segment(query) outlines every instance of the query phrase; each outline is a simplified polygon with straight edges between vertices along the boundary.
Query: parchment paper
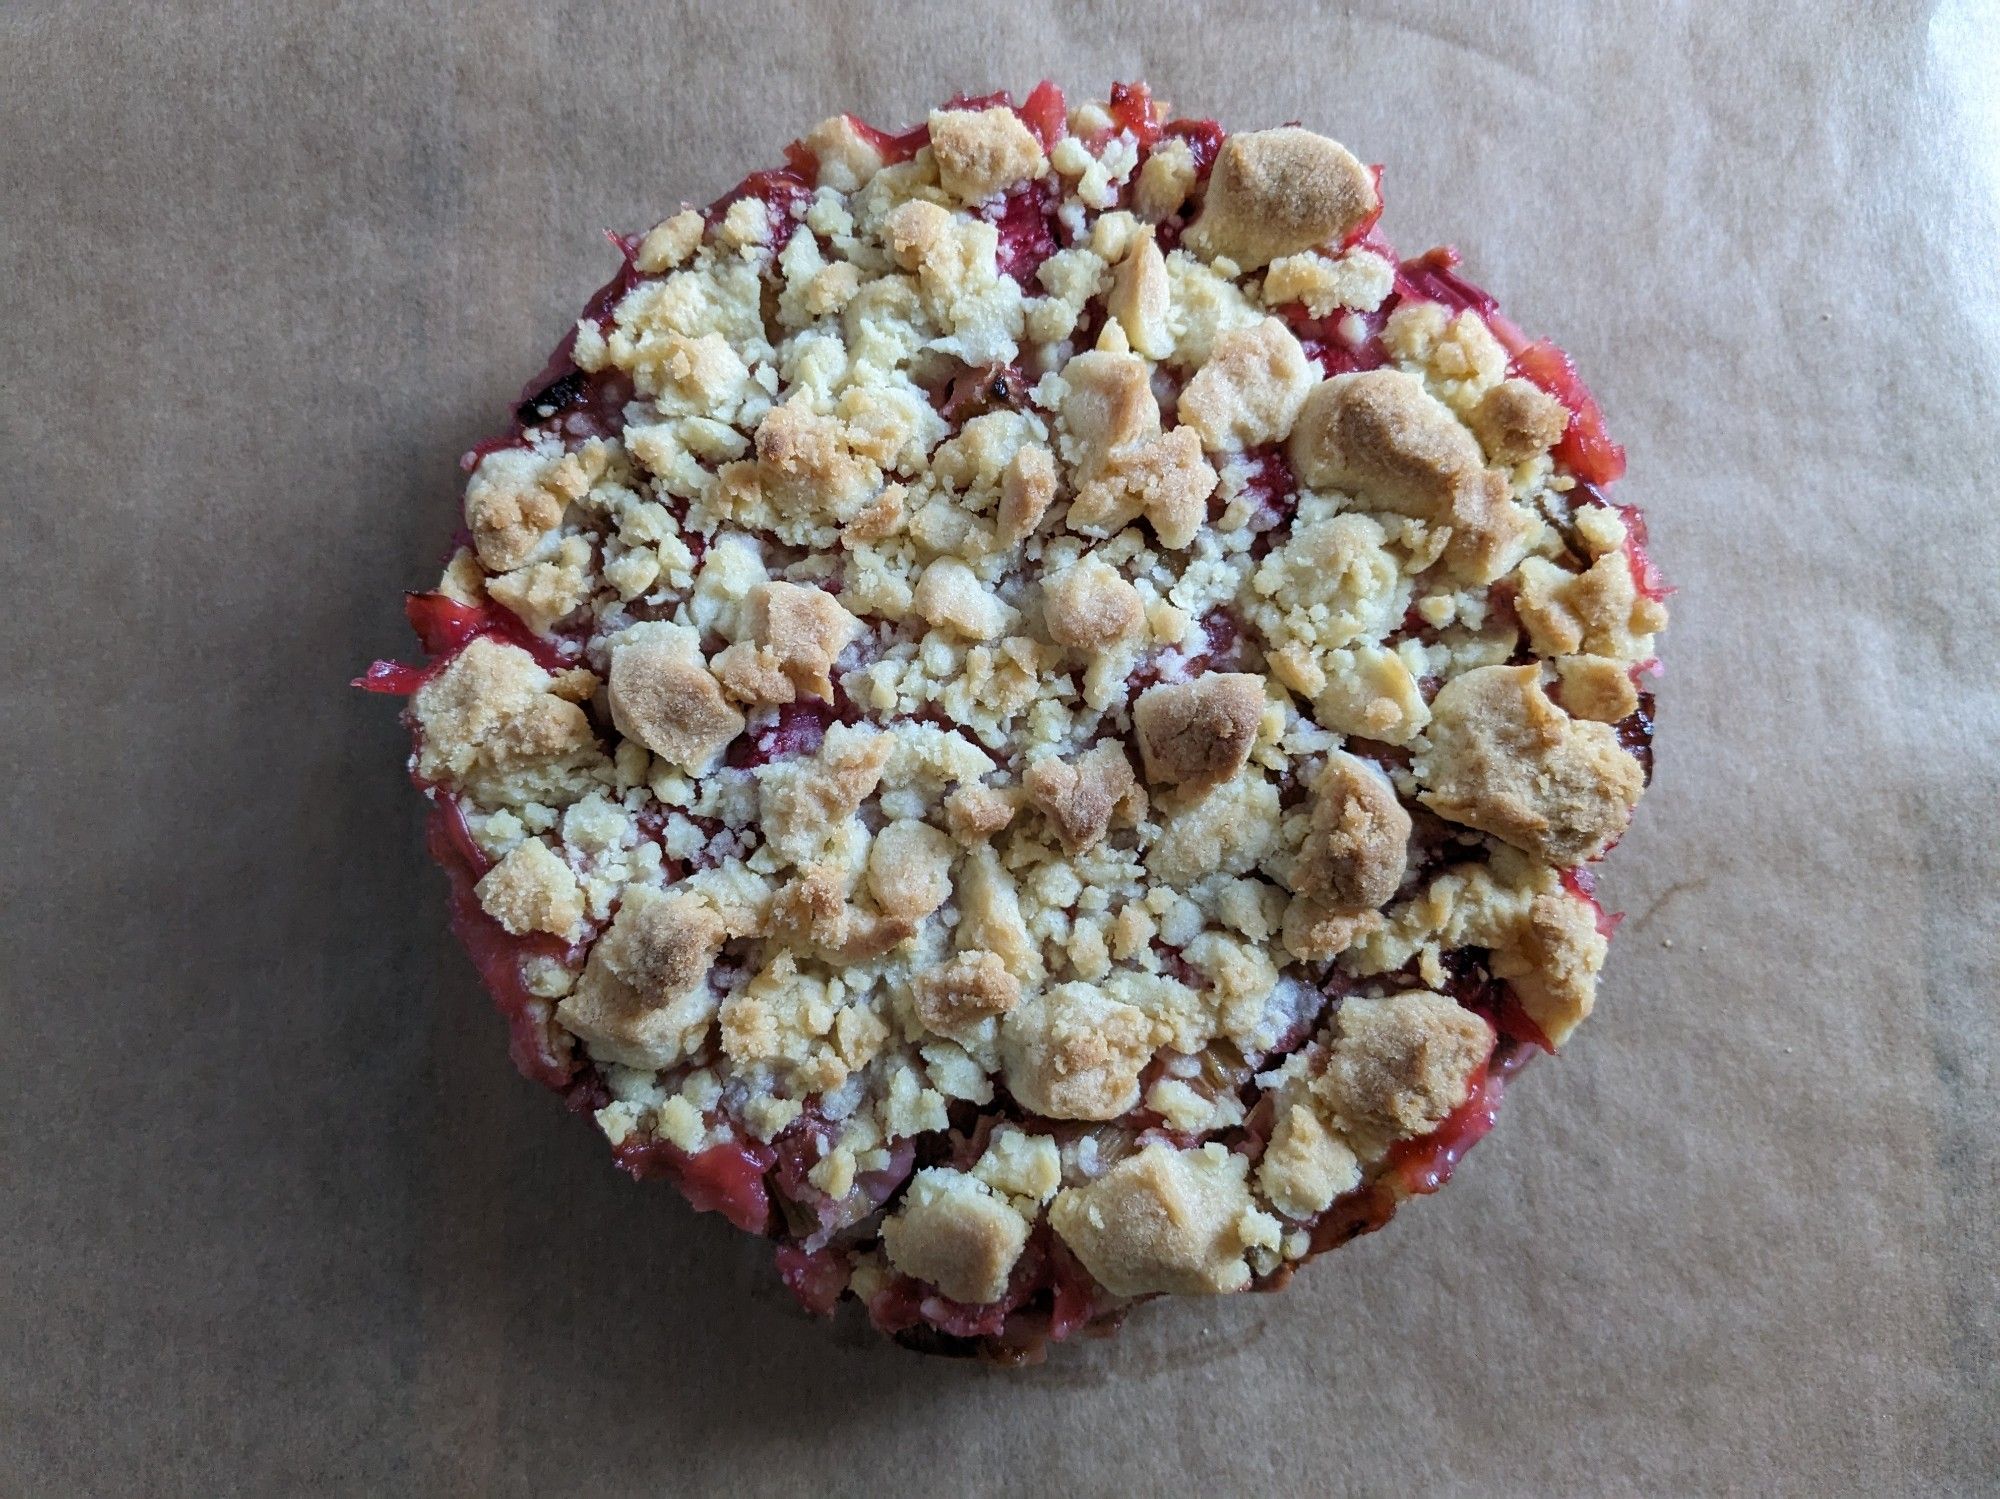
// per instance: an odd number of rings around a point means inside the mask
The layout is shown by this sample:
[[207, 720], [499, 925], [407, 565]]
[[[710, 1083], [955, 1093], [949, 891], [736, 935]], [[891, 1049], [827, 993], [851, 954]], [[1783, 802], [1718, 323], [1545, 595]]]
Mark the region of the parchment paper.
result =
[[[2000, 485], [2000, 15], [1980, 4], [1566, 6], [968, 5], [40, 4], [0, 9], [5, 599], [4, 1147], [0, 1147], [0, 1491], [9, 1494], [1976, 1493], [2000, 1486], [2000, 1131], [1995, 1121]], [[397, 593], [430, 580], [453, 523], [459, 451], [489, 430], [612, 259], [597, 233], [710, 197], [837, 108], [894, 125], [957, 89], [1027, 88], [1047, 72], [1075, 93], [1129, 77], [1239, 128], [1298, 118], [1387, 165], [1388, 232], [1408, 252], [1452, 240], [1520, 323], [1569, 347], [1623, 439], [1676, 598], [1654, 787], [1605, 882], [1626, 920], [1592, 1021], [1559, 1062], [1535, 1065], [1450, 1189], [1271, 1296], [1146, 1308], [1115, 1342], [1070, 1347], [1026, 1373], [926, 1361], [793, 1311], [759, 1246], [614, 1172], [600, 1139], [509, 1070], [500, 1026], [444, 930], [442, 880], [424, 863], [394, 708], [342, 685], [370, 656], [408, 653]]]

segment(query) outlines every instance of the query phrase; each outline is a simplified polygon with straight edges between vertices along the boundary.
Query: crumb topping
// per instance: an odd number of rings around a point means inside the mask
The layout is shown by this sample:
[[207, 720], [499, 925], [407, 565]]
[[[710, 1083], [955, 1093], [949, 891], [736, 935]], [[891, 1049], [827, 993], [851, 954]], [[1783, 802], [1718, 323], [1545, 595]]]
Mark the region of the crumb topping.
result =
[[1489, 833], [1561, 867], [1597, 857], [1624, 828], [1643, 788], [1643, 771], [1607, 724], [1573, 718], [1547, 696], [1538, 666], [1486, 666], [1451, 679], [1433, 700], [1428, 749], [1413, 761], [1424, 803], [1442, 816]]
[[440, 659], [415, 679], [413, 775], [462, 835], [476, 917], [518, 950], [522, 1021], [621, 1150], [767, 1160], [744, 1218], [831, 1262], [884, 1326], [903, 1287], [922, 1318], [1016, 1315], [1067, 1265], [1103, 1312], [1130, 1297], [1239, 1290], [1311, 1254], [1323, 1214], [1383, 1190], [1389, 1165], [1464, 1109], [1498, 1048], [1563, 1043], [1592, 1009], [1608, 930], [1578, 871], [1620, 836], [1646, 782], [1647, 668], [1667, 616], [1636, 516], [1609, 503], [1575, 439], [1583, 401], [1440, 253], [1401, 263], [1376, 231], [1377, 175], [1337, 142], [1298, 126], [1227, 135], [1210, 122], [1175, 122], [1139, 88], [1065, 112], [1050, 85], [1028, 102], [955, 101], [903, 136], [836, 115], [707, 212], [687, 207], [621, 243], [626, 259], [508, 435], [467, 458], [464, 547], [411, 615]]
[[936, 1286], [944, 1295], [976, 1305], [997, 1299], [1006, 1287], [1008, 1275], [1024, 1248], [1030, 1227], [1027, 1220], [977, 1176], [946, 1168], [929, 1168], [913, 1176], [901, 1209], [883, 1222], [882, 1237], [888, 1261], [903, 1273]]
[[1040, 141], [1011, 108], [998, 106], [978, 111], [959, 109], [932, 111], [929, 122], [929, 142], [936, 161], [939, 184], [945, 194], [964, 203], [977, 203], [1008, 187], [1040, 176], [1047, 165]]
[[1313, 788], [1310, 828], [1301, 849], [1293, 886], [1297, 893], [1328, 905], [1355, 911], [1368, 911], [1386, 904], [1402, 882], [1412, 821], [1387, 776], [1376, 767], [1345, 752], [1330, 753]]
[[558, 1017], [566, 1028], [606, 1060], [637, 1068], [668, 1068], [697, 1049], [715, 1012], [715, 999], [704, 983], [724, 937], [722, 922], [706, 903], [693, 895], [666, 893], [649, 886], [628, 887], [618, 914], [594, 946], [574, 991], [557, 1006]]
[[475, 890], [482, 908], [511, 934], [522, 937], [536, 932], [570, 939], [580, 934], [585, 914], [582, 893], [573, 870], [542, 841], [528, 838], [515, 847], [478, 881]]
[[1139, 1102], [1139, 1076], [1154, 1051], [1153, 1022], [1142, 1008], [1107, 998], [1105, 989], [1073, 981], [1024, 1000], [1006, 1016], [999, 1045], [1007, 1085], [1016, 1098], [1034, 1112], [1055, 1119], [1108, 1120], [1127, 1112]]
[[1342, 145], [1299, 127], [1287, 127], [1235, 134], [1225, 141], [1216, 159], [1201, 213], [1188, 228], [1187, 243], [1192, 251], [1206, 260], [1227, 259], [1244, 270], [1257, 270], [1274, 258], [1323, 245], [1336, 245], [1377, 209], [1377, 193], [1365, 167]]
[[1053, 1227], [1100, 1283], [1116, 1295], [1133, 1296], [1153, 1293], [1212, 1294], [1241, 1290], [1252, 1278], [1245, 1252], [1278, 1238], [1277, 1221], [1257, 1208], [1247, 1185], [1247, 1159], [1214, 1143], [1190, 1151], [1155, 1142], [1087, 1185], [1067, 1189], [1058, 1195], [1049, 1213]]
[[1361, 1156], [1379, 1155], [1392, 1140], [1424, 1134], [1464, 1101], [1473, 1075], [1492, 1050], [1493, 1033], [1484, 1021], [1445, 996], [1423, 991], [1410, 991], [1380, 998], [1351, 998], [1342, 1005], [1324, 1070], [1308, 1089], [1329, 1124]]
[[1128, 821], [1135, 821], [1145, 803], [1122, 746], [1104, 742], [1071, 764], [1052, 757], [1031, 762], [1024, 773], [1023, 782], [1028, 802], [1048, 819], [1060, 844], [1069, 855], [1078, 855], [1095, 846], [1109, 831], [1114, 815], [1124, 812]]
[[1251, 674], [1214, 672], [1189, 682], [1149, 688], [1138, 700], [1133, 714], [1145, 772], [1150, 783], [1201, 793], [1229, 780], [1247, 762], [1264, 717], [1265, 697], [1262, 678]]

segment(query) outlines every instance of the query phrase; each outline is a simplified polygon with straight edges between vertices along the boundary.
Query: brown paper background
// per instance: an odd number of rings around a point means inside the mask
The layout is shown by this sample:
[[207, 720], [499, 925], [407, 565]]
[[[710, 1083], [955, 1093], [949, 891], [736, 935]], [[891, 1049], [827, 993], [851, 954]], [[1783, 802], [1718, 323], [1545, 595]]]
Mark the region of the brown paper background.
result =
[[[0, 9], [0, 463], [8, 660], [0, 741], [7, 829], [0, 1222], [0, 1493], [260, 1493], [1972, 1493], [2000, 1487], [2000, 1131], [1995, 1121], [2000, 496], [2000, 16], [1976, 3], [1578, 6], [944, 5], [40, 4]], [[955, 89], [1026, 88], [1047, 72], [1075, 93], [1141, 75], [1185, 109], [1244, 127], [1297, 118], [1388, 164], [1388, 232], [1407, 252], [1450, 239], [1522, 324], [1566, 343], [1607, 407], [1674, 581], [1657, 782], [1605, 883], [1626, 921], [1592, 1022], [1558, 1063], [1536, 1065], [1451, 1189], [1272, 1296], [1156, 1307], [1026, 1373], [926, 1361], [796, 1314], [757, 1245], [614, 1173], [599, 1139], [508, 1070], [501, 1028], [444, 931], [442, 882], [423, 862], [393, 706], [343, 686], [370, 656], [409, 652], [397, 594], [431, 579], [454, 520], [457, 453], [491, 428], [613, 258], [596, 234], [715, 194], [834, 109], [903, 122]]]

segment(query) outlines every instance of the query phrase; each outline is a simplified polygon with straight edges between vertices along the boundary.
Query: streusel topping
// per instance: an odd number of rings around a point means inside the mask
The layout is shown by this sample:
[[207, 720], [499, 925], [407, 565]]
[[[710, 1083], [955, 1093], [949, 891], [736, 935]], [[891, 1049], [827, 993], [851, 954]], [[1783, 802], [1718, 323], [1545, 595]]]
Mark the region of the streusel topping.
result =
[[516, 1026], [516, 1057], [592, 1111], [625, 1163], [778, 1240], [786, 1281], [815, 1309], [851, 1290], [887, 1331], [928, 1328], [1014, 1350], [1146, 1296], [1263, 1286], [1442, 1179], [1528, 1048], [1559, 1045], [1590, 1010], [1608, 931], [1583, 869], [1621, 835], [1648, 775], [1651, 702], [1641, 683], [1666, 615], [1635, 516], [1603, 498], [1622, 461], [1561, 352], [1526, 340], [1441, 252], [1400, 264], [1378, 232], [1379, 176], [1334, 140], [1296, 126], [1226, 135], [1210, 121], [1174, 122], [1136, 86], [1070, 110], [1050, 84], [1026, 101], [959, 100], [900, 137], [837, 116], [708, 210], [683, 209], [637, 237], [503, 437], [468, 456], [464, 545], [412, 613], [436, 662], [373, 672], [373, 685], [412, 692], [413, 772], [432, 803], [463, 930]]

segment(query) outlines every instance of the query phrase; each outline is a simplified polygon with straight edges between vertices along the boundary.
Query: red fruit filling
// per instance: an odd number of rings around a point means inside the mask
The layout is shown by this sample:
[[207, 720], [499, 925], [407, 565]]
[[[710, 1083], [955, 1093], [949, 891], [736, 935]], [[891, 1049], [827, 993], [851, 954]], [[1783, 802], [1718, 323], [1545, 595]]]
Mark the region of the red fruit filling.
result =
[[989, 214], [988, 221], [994, 224], [1000, 236], [995, 259], [999, 270], [1032, 292], [1036, 271], [1059, 248], [1054, 225], [1054, 211], [1058, 202], [1055, 188], [1047, 182], [1035, 182], [1002, 198], [999, 208]]
[[782, 249], [792, 236], [794, 225], [802, 219], [812, 199], [813, 184], [810, 176], [790, 167], [752, 173], [712, 203], [703, 213], [710, 226], [720, 222], [731, 206], [745, 198], [755, 198], [764, 202], [769, 218], [769, 241], [774, 249]]
[[[517, 400], [512, 431], [481, 442], [462, 457], [461, 468], [470, 473], [484, 454], [520, 444], [522, 429], [557, 422], [571, 437], [610, 436], [624, 429], [624, 407], [635, 395], [630, 378], [615, 370], [588, 375], [575, 365], [573, 355], [576, 332], [573, 325], [553, 350], [541, 371], [524, 386]], [[644, 277], [633, 263], [641, 237], [605, 232], [621, 256], [620, 270], [591, 296], [578, 320], [609, 329], [617, 306]]]
[[738, 737], [729, 747], [724, 762], [735, 768], [750, 769], [785, 757], [817, 753], [827, 728], [838, 716], [833, 706], [823, 700], [814, 699], [781, 705], [772, 722]]
[[1381, 331], [1394, 301], [1387, 301], [1373, 313], [1337, 312], [1317, 319], [1300, 303], [1285, 304], [1274, 310], [1299, 340], [1306, 357], [1318, 365], [1324, 377], [1379, 368], [1389, 360], [1381, 339]]
[[775, 1248], [774, 1256], [781, 1280], [803, 1309], [810, 1315], [823, 1318], [832, 1315], [849, 1282], [849, 1270], [845, 1258], [837, 1252], [829, 1250], [808, 1250], [797, 1244], [781, 1243]]
[[1067, 134], [1067, 108], [1062, 90], [1051, 80], [1045, 79], [1038, 84], [1016, 111], [1027, 126], [1038, 137], [1046, 152]]
[[1485, 291], [1456, 274], [1455, 269], [1461, 259], [1453, 247], [1439, 246], [1400, 263], [1396, 274], [1395, 293], [1398, 298], [1439, 303], [1456, 312], [1471, 310], [1490, 321], [1498, 309], [1497, 302]]
[[456, 805], [444, 798], [434, 800], [427, 826], [427, 846], [432, 858], [443, 868], [449, 883], [449, 916], [451, 929], [470, 957], [509, 1028], [509, 1053], [517, 1069], [527, 1077], [557, 1091], [565, 1091], [577, 1074], [577, 1063], [565, 1047], [558, 1048], [551, 1025], [552, 1003], [529, 992], [522, 976], [522, 962], [531, 955], [561, 956], [565, 945], [551, 938], [525, 939], [513, 936], [483, 910], [473, 887], [491, 864], [470, 838]]
[[957, 1340], [1009, 1338], [1021, 1353], [1031, 1356], [1040, 1341], [1062, 1341], [1093, 1319], [1100, 1294], [1095, 1282], [1044, 1223], [1036, 1228], [1011, 1273], [1006, 1291], [995, 1301], [979, 1305], [958, 1302], [909, 1277], [896, 1274], [866, 1302], [871, 1323], [892, 1337], [923, 1324]]
[[1143, 153], [1159, 139], [1163, 128], [1159, 118], [1160, 112], [1152, 100], [1149, 87], [1143, 82], [1113, 84], [1110, 91], [1107, 111], [1113, 122], [1114, 133], [1121, 131], [1131, 133]]
[[[1635, 588], [1644, 596], [1656, 602], [1661, 602], [1674, 591], [1652, 560], [1648, 551], [1649, 534], [1645, 517], [1635, 505], [1613, 505], [1627, 529], [1625, 549]], [[1657, 661], [1647, 664], [1656, 668]]]
[[1465, 1154], [1493, 1128], [1507, 1081], [1534, 1055], [1529, 1047], [1502, 1038], [1482, 1071], [1476, 1075], [1466, 1100], [1429, 1135], [1393, 1145], [1379, 1177], [1336, 1202], [1312, 1226], [1310, 1239], [1312, 1254], [1319, 1254], [1386, 1225], [1405, 1196], [1430, 1194], [1444, 1186]]
[[1594, 924], [1599, 933], [1608, 940], [1624, 919], [1624, 912], [1608, 913], [1596, 897], [1596, 875], [1588, 867], [1576, 866], [1562, 871], [1559, 877], [1563, 888], [1573, 896], [1589, 905], [1592, 911]]
[[1242, 492], [1253, 501], [1254, 508], [1248, 522], [1249, 527], [1267, 547], [1279, 531], [1288, 526], [1297, 510], [1298, 488], [1294, 472], [1283, 447], [1273, 445], [1244, 455], [1251, 468]]
[[386, 660], [377, 660], [371, 664], [361, 676], [351, 680], [350, 685], [369, 692], [388, 695], [407, 696], [413, 694], [428, 680], [431, 673], [430, 668], [413, 666]]
[[624, 429], [624, 409], [636, 394], [630, 378], [615, 370], [589, 375], [573, 367], [524, 401], [517, 412], [517, 419], [524, 427], [557, 423], [570, 438], [611, 437]]
[[1188, 147], [1193, 158], [1198, 180], [1205, 181], [1227, 133], [1214, 119], [1188, 119], [1169, 122], [1164, 131], [1165, 136], [1182, 140]]
[[[1011, 94], [1005, 91], [977, 97], [958, 95], [947, 101], [944, 108], [980, 110], [996, 106], [1012, 108], [1047, 150], [1066, 134], [1066, 106], [1062, 90], [1051, 80], [1042, 80], [1021, 105], [1013, 105]], [[876, 150], [886, 166], [907, 161], [930, 142], [928, 121], [896, 134], [885, 131], [849, 114], [844, 116], [850, 127]], [[784, 149], [789, 171], [808, 186], [817, 186], [818, 161], [802, 140], [794, 140]]]
[[428, 654], [446, 658], [453, 656], [474, 638], [491, 634], [530, 653], [545, 670], [562, 671], [575, 664], [550, 642], [536, 635], [511, 611], [496, 603], [466, 604], [436, 592], [406, 593], [405, 613]]
[[927, 121], [898, 134], [890, 134], [849, 115], [848, 121], [864, 139], [874, 146], [887, 165], [894, 165], [908, 160], [929, 143], [929, 127]]
[[461, 603], [436, 592], [406, 593], [404, 610], [426, 653], [436, 658], [422, 668], [378, 660], [350, 684], [370, 692], [409, 696], [445, 667], [471, 640], [488, 634], [528, 652], [546, 671], [562, 671], [575, 664], [552, 643], [534, 634], [514, 613], [493, 602], [475, 605]]
[[1575, 370], [1568, 356], [1550, 340], [1540, 340], [1517, 351], [1514, 362], [1518, 373], [1560, 401], [1571, 413], [1569, 422], [1553, 453], [1556, 459], [1583, 480], [1597, 484], [1610, 483], [1624, 474], [1626, 463], [1624, 449], [1610, 439], [1598, 404]]
[[1385, 207], [1381, 186], [1384, 167], [1380, 164], [1372, 164], [1367, 167], [1373, 187], [1376, 201], [1373, 210], [1352, 228], [1342, 242], [1342, 249], [1355, 247], [1367, 241], [1377, 228]]
[[1388, 1179], [1370, 1183], [1335, 1201], [1310, 1229], [1310, 1252], [1315, 1256], [1341, 1246], [1360, 1236], [1377, 1231], [1386, 1225], [1394, 1215], [1399, 1199]]
[[763, 1178], [776, 1159], [770, 1147], [753, 1141], [738, 1141], [714, 1145], [692, 1155], [665, 1141], [632, 1137], [613, 1150], [619, 1164], [637, 1180], [664, 1178], [676, 1184], [696, 1211], [717, 1211], [740, 1229], [761, 1236], [770, 1230], [771, 1205]]

